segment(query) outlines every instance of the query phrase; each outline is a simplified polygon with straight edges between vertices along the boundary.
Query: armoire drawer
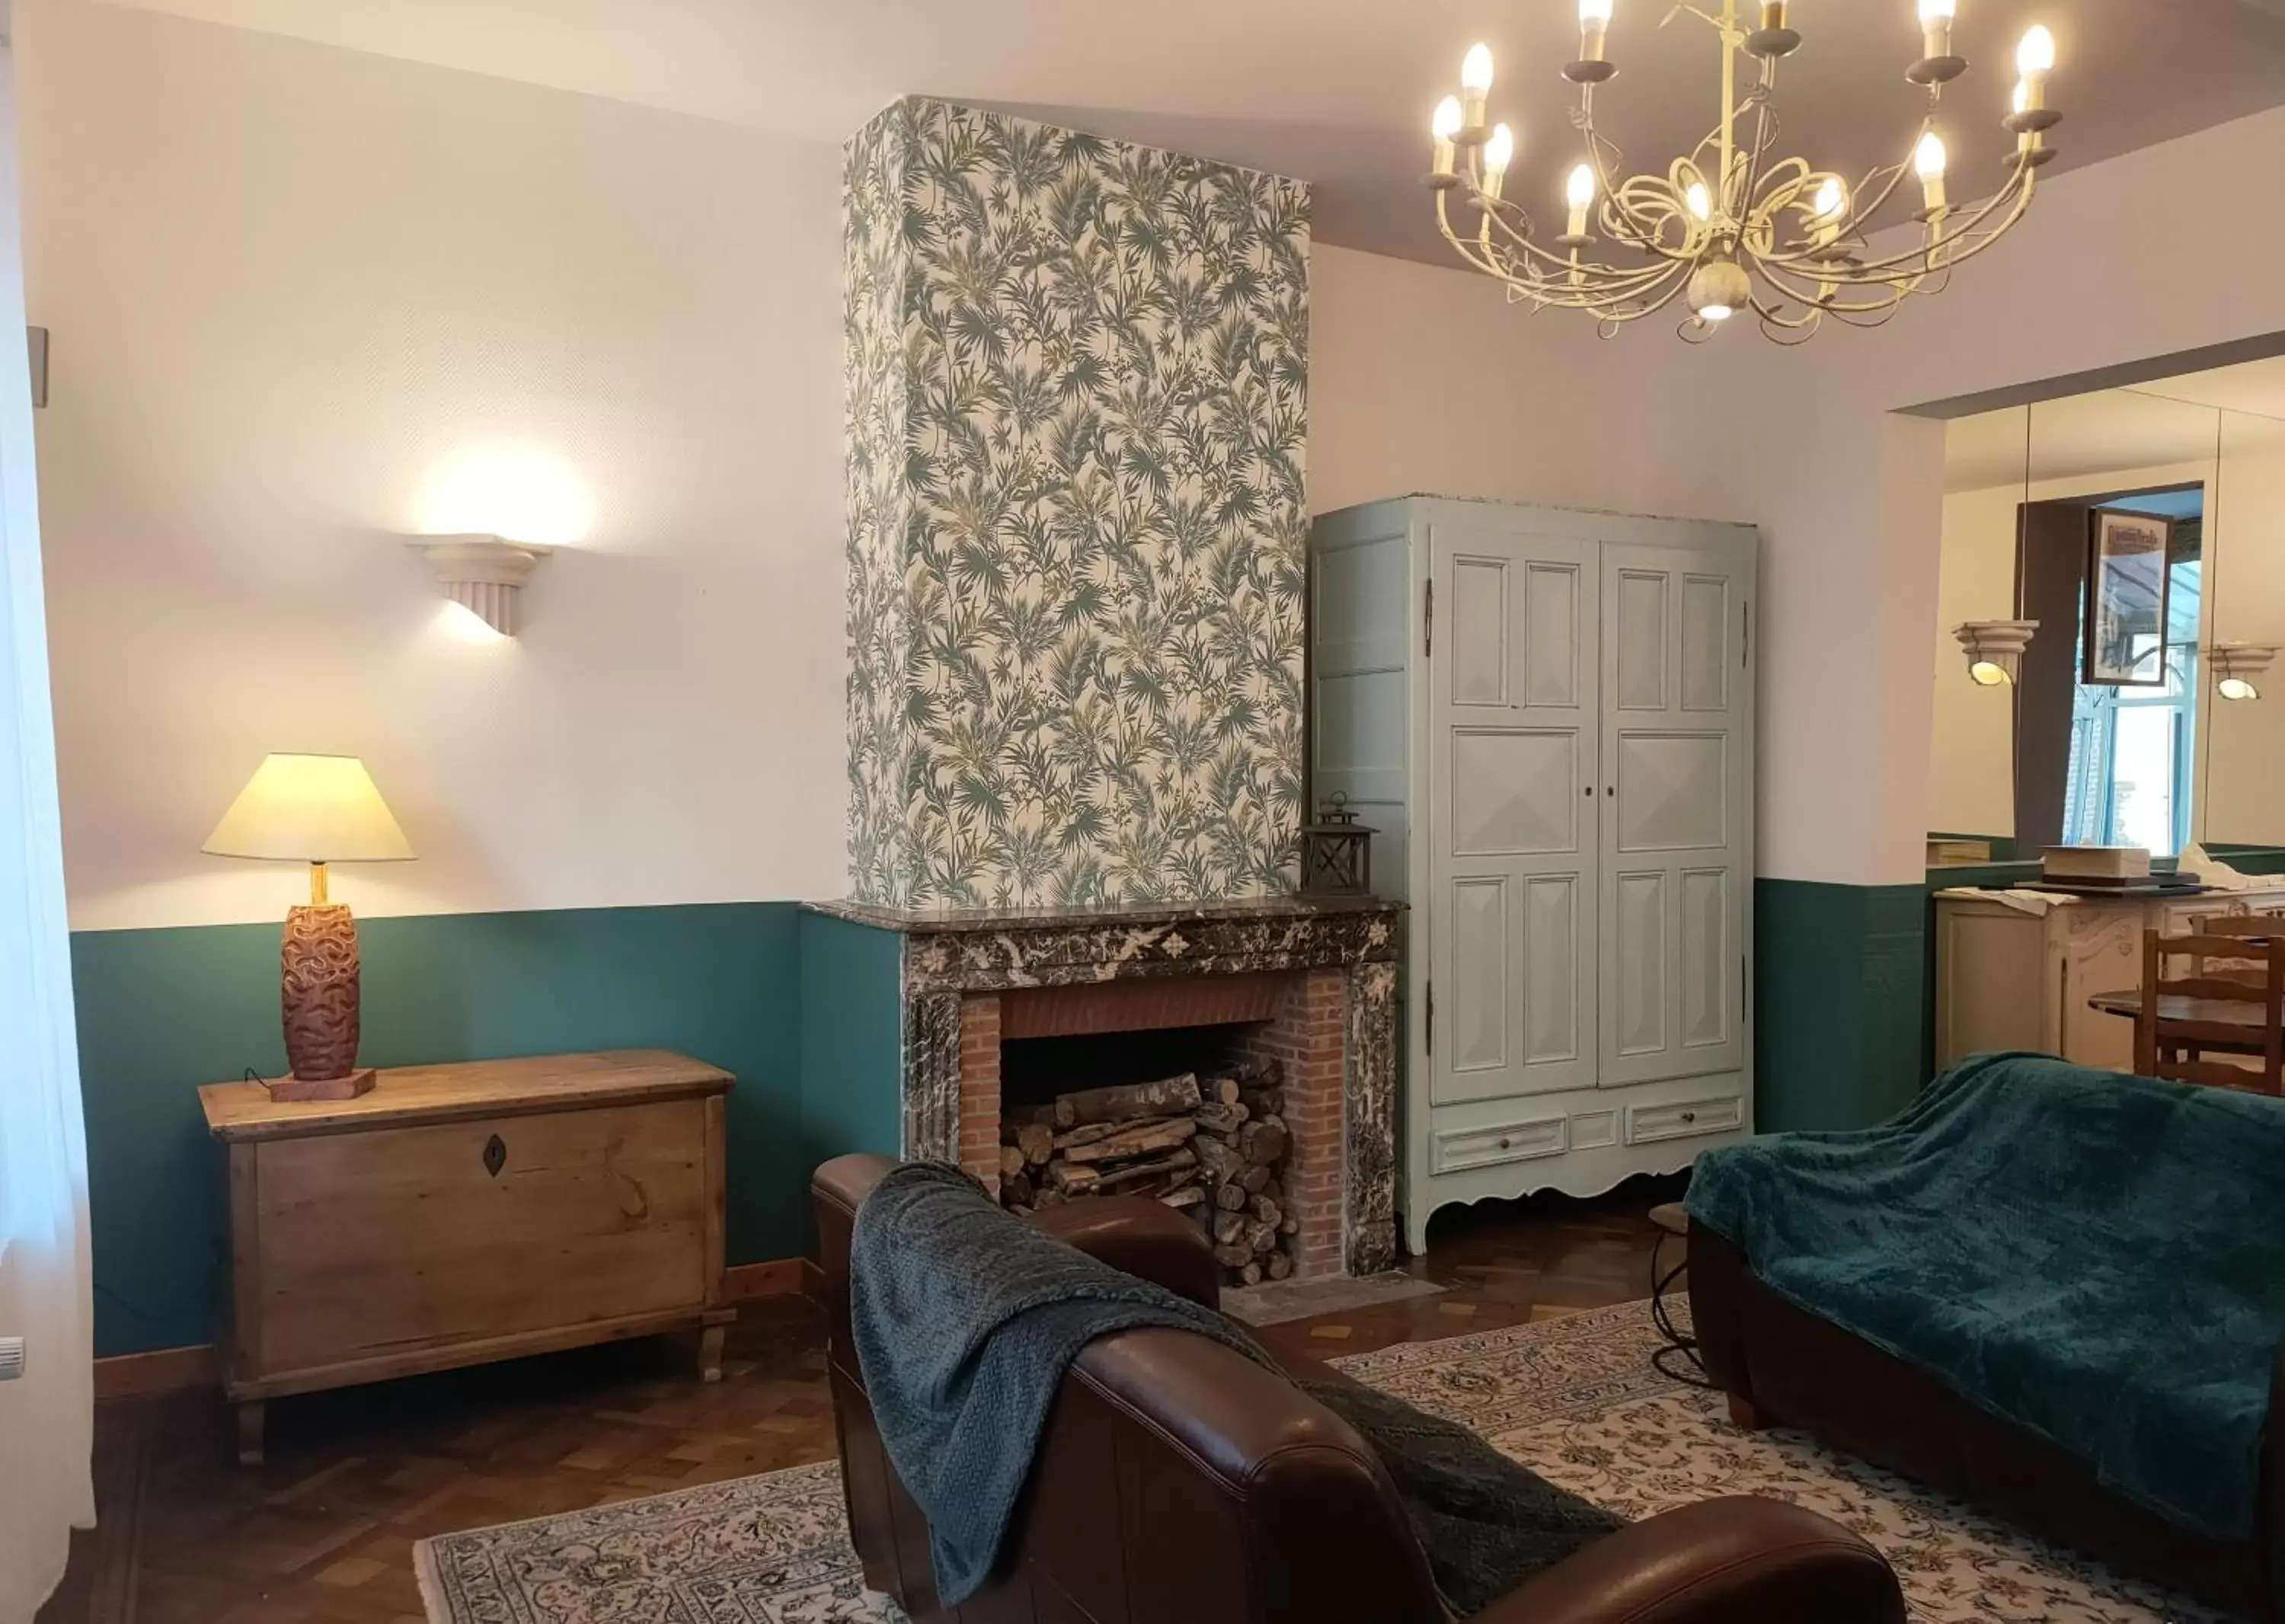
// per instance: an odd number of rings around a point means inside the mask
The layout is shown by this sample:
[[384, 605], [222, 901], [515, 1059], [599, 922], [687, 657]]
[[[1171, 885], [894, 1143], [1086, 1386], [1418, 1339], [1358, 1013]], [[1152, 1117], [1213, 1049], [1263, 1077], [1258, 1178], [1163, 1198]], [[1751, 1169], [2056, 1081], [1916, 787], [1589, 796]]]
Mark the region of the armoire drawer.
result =
[[1432, 1173], [1441, 1174], [1565, 1153], [1568, 1147], [1567, 1120], [1559, 1116], [1480, 1127], [1440, 1130], [1433, 1132]]
[[1734, 1132], [1743, 1126], [1743, 1100], [1739, 1095], [1629, 1107], [1626, 1114], [1626, 1140], [1629, 1145]]

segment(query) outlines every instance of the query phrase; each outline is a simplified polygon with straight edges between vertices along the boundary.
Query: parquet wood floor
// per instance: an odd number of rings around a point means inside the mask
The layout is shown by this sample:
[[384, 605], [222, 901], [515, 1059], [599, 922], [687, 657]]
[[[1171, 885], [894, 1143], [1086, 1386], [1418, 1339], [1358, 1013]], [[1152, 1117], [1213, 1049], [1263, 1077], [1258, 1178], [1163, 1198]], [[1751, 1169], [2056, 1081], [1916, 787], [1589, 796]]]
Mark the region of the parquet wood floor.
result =
[[[432, 1534], [513, 1520], [821, 1460], [834, 1452], [820, 1319], [809, 1303], [789, 1297], [747, 1305], [731, 1333], [722, 1383], [708, 1387], [690, 1379], [690, 1351], [664, 1342], [624, 1344], [272, 1403], [268, 1464], [255, 1470], [235, 1465], [229, 1415], [215, 1393], [187, 1393], [117, 1401], [98, 1408], [96, 1457], [99, 1529], [76, 1537], [70, 1573], [36, 1624], [421, 1624], [410, 1556], [412, 1542]], [[1679, 1180], [1637, 1180], [1599, 1199], [1489, 1203], [1439, 1215], [1429, 1255], [1407, 1266], [1448, 1288], [1445, 1293], [1264, 1329], [1272, 1351], [1327, 1357], [1516, 1323], [1645, 1296], [1653, 1236], [1648, 1208], [1678, 1194]]]

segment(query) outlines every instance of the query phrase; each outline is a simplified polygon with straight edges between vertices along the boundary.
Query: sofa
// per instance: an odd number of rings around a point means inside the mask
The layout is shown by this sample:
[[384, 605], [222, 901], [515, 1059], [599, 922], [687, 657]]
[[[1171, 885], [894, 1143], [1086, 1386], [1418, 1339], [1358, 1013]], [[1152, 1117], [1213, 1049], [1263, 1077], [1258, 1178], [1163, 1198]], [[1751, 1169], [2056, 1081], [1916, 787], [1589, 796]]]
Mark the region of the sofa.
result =
[[1690, 1193], [1689, 1296], [1700, 1357], [1739, 1425], [1794, 1427], [1860, 1458], [1999, 1513], [2026, 1529], [2242, 1615], [2285, 1621], [2285, 1436], [2270, 1422], [2285, 1374], [2285, 1251], [2277, 1199], [2285, 1196], [2285, 1103], [2011, 1055], [1965, 1060], [1893, 1121], [1862, 1132], [1771, 1136], [1700, 1157]]
[[[1284, 1377], [1204, 1337], [1157, 1328], [1121, 1331], [1090, 1343], [1064, 1377], [993, 1579], [956, 1610], [940, 1606], [931, 1581], [927, 1522], [899, 1482], [875, 1423], [849, 1331], [849, 1245], [857, 1207], [892, 1164], [881, 1157], [844, 1157], [820, 1166], [812, 1181], [828, 1324], [828, 1372], [852, 1539], [869, 1587], [891, 1595], [920, 1624], [1445, 1624], [1425, 1559], [1386, 1472], [1353, 1431]], [[1817, 1514], [1774, 1501], [1735, 1497], [1689, 1506], [1627, 1526], [1538, 1575], [1473, 1619], [1479, 1624], [1904, 1624], [1904, 1608], [1893, 1571], [1869, 1544]], [[1219, 1270], [1195, 1226], [1154, 1201], [1109, 1196], [1053, 1208], [1036, 1220], [1072, 1244], [1200, 1303], [1218, 1303]], [[1311, 1364], [1309, 1380], [1339, 1380], [1328, 1368]]]

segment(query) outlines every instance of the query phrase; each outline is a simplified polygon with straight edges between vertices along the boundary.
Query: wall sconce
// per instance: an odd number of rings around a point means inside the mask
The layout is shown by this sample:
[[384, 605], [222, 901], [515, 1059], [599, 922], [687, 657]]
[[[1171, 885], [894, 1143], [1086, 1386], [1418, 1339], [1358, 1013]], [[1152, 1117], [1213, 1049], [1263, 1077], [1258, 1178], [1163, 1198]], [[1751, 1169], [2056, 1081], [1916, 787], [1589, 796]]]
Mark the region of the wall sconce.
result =
[[2037, 621], [1989, 620], [1967, 622], [1955, 628], [1954, 634], [1966, 652], [1972, 680], [1983, 687], [2011, 685], [2018, 679], [2022, 653], [2040, 624]]
[[489, 534], [415, 537], [410, 544], [426, 556], [445, 598], [462, 606], [501, 636], [514, 637], [518, 630], [521, 591], [538, 564], [553, 549], [535, 544], [508, 541]]
[[2266, 672], [2281, 650], [2276, 646], [2228, 642], [2214, 644], [2206, 653], [2216, 678], [2216, 692], [2223, 700], [2256, 700], [2261, 696], [2254, 680]]

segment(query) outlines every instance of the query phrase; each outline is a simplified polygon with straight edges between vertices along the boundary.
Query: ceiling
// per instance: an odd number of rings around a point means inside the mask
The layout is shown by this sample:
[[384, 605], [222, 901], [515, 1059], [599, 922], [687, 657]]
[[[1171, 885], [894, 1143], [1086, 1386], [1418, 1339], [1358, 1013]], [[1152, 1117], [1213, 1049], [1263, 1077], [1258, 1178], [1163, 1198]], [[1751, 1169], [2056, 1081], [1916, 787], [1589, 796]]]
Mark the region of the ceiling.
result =
[[2039, 403], [2028, 409], [2018, 406], [1955, 420], [1946, 426], [1946, 490], [1958, 491], [2021, 483], [2025, 478], [2027, 454], [2033, 480], [2077, 478], [2115, 471], [2214, 463], [2217, 454], [2285, 448], [2285, 356], [2137, 385]]
[[[1340, 245], [1438, 262], [1446, 257], [1423, 189], [1428, 110], [1454, 82], [1464, 49], [1483, 37], [1502, 66], [1494, 113], [1517, 125], [1521, 147], [1510, 192], [1555, 199], [1577, 144], [1568, 122], [1573, 93], [1555, 70], [1577, 51], [1574, 0], [1162, 0], [1144, 6], [1088, 0], [115, 0], [119, 3], [836, 142], [904, 92], [962, 100], [1299, 177], [1315, 184], [1317, 235]], [[1996, 177], [2014, 40], [2031, 21], [2047, 21], [2061, 47], [2052, 98], [2069, 117], [2054, 137], [2066, 164], [2095, 161], [2285, 102], [2285, 0], [1960, 0], [1957, 45], [1976, 66], [1946, 97], [1955, 176]], [[1779, 78], [1786, 150], [1849, 174], [1904, 158], [1919, 98], [1900, 75], [1920, 47], [1912, 0], [1796, 0], [1794, 18], [1807, 42]], [[1601, 123], [1639, 167], [1662, 169], [1714, 120], [1718, 55], [1709, 29], [1685, 13], [1661, 30], [1668, 0], [1618, 0], [1610, 51], [1621, 73], [1601, 95]]]

